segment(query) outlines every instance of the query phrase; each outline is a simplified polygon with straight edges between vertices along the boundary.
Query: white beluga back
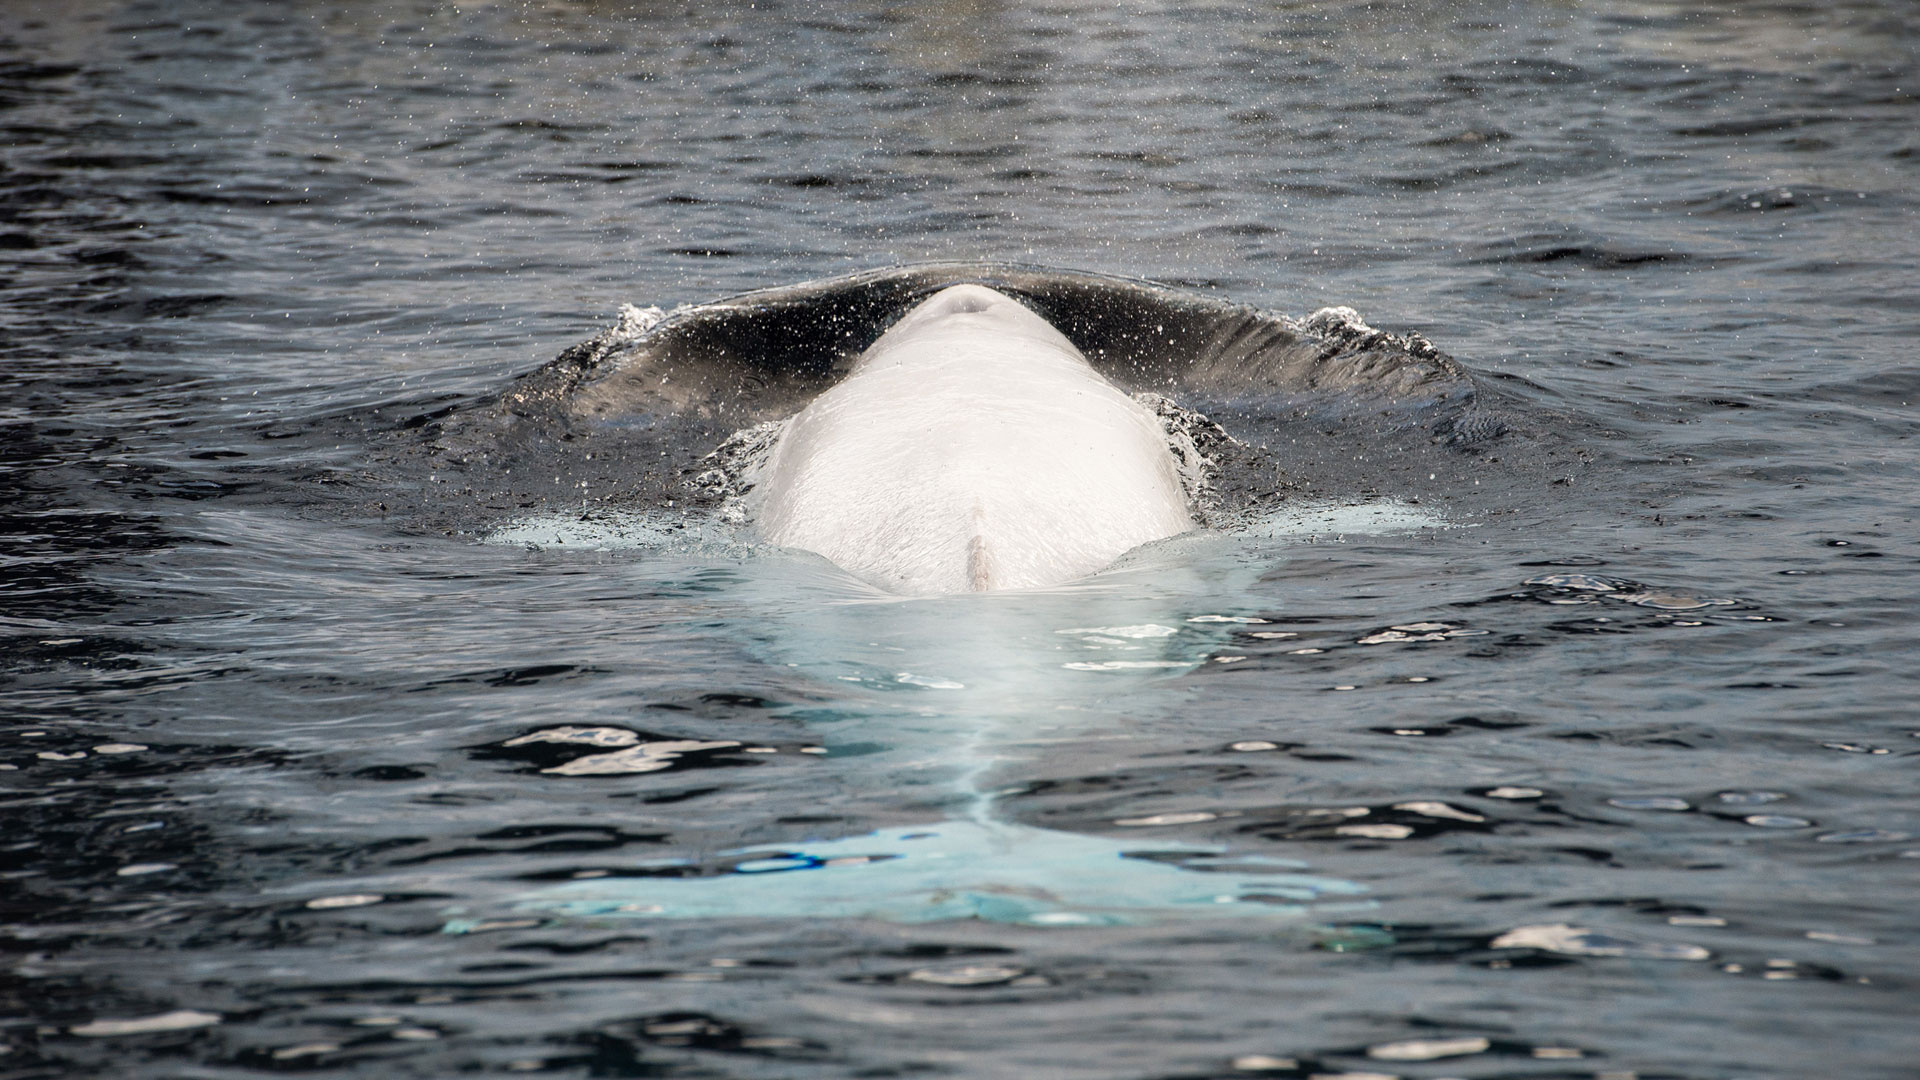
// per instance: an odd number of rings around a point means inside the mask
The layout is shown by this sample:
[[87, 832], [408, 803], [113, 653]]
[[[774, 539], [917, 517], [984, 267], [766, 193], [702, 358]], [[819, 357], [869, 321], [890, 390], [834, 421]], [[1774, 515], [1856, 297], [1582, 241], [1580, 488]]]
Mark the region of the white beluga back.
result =
[[777, 545], [811, 551], [893, 592], [915, 595], [1046, 587], [1098, 572], [1131, 549], [1194, 527], [1176, 461], [1158, 417], [1098, 374], [1066, 336], [1017, 301], [982, 285], [956, 285], [920, 303], [867, 349], [844, 380], [820, 395], [788, 422], [758, 473], [751, 503], [762, 538]]

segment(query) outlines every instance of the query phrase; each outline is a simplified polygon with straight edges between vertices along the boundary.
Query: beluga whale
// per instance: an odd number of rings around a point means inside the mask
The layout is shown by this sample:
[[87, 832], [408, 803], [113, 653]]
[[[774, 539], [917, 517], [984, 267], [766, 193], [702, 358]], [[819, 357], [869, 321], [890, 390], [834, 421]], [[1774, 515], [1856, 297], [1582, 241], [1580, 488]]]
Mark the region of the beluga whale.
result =
[[1099, 374], [1067, 336], [1018, 301], [982, 284], [959, 284], [941, 290], [912, 308], [860, 355], [848, 374], [787, 422], [752, 477], [748, 507], [764, 541], [814, 553], [892, 592], [913, 595], [1047, 587], [1090, 575], [1133, 548], [1187, 531], [1195, 525], [1168, 432], [1154, 412]]
[[[1482, 382], [1419, 335], [1375, 330], [1348, 308], [1323, 308], [1302, 319], [1154, 283], [1076, 271], [984, 261], [887, 267], [663, 309], [624, 305], [616, 322], [491, 395], [396, 402], [413, 457], [427, 483], [381, 491], [380, 511], [418, 491], [417, 526], [533, 546], [725, 548], [741, 543], [812, 552], [891, 594], [928, 595], [1049, 588], [1094, 575], [1132, 550], [1194, 529], [1259, 536], [1322, 508], [1378, 502], [1401, 491], [1427, 505], [1496, 490], [1500, 460], [1557, 469], [1566, 449], [1545, 443], [1520, 451], [1506, 392]], [[1479, 448], [1504, 439], [1507, 452], [1485, 455]], [[533, 511], [501, 525], [500, 511]]]
[[[490, 759], [529, 761], [547, 782], [651, 781], [695, 760], [777, 761], [772, 724], [804, 727], [808, 768], [846, 797], [828, 814], [794, 814], [770, 772], [767, 819], [745, 836], [690, 824], [672, 847], [449, 912], [448, 932], [487, 930], [495, 918], [982, 920], [1038, 927], [1148, 925], [1215, 917], [1296, 920], [1368, 905], [1364, 886], [1267, 853], [1133, 831], [1212, 822], [1184, 805], [1064, 816], [1045, 801], [1062, 768], [1081, 776], [1141, 693], [1179, 693], [1176, 679], [1235, 677], [1250, 641], [1292, 635], [1266, 629], [1270, 540], [1430, 527], [1426, 506], [1496, 487], [1498, 457], [1547, 463], [1560, 448], [1509, 425], [1508, 399], [1417, 335], [1375, 330], [1348, 308], [1323, 308], [1302, 319], [1148, 282], [995, 262], [881, 268], [673, 308], [623, 307], [617, 323], [484, 398], [433, 401], [397, 426], [419, 434], [417, 459], [452, 532], [487, 521], [487, 540], [546, 551], [648, 551], [613, 571], [648, 615], [686, 630], [650, 628], [648, 640], [699, 651], [725, 626], [725, 662], [752, 661], [781, 696], [749, 724], [677, 710], [645, 714], [670, 730], [640, 730], [626, 707], [514, 734], [487, 749]], [[760, 558], [769, 549], [810, 552], [818, 559]]]

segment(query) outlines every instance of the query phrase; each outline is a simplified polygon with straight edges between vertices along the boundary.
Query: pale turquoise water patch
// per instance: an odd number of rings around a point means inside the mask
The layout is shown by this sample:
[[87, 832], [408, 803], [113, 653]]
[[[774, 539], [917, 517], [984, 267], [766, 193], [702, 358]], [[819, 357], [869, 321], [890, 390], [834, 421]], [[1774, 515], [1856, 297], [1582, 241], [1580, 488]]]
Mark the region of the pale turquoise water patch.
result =
[[[781, 848], [746, 848], [724, 853], [716, 875], [691, 858], [650, 863], [651, 876], [589, 878], [530, 893], [511, 906], [512, 915], [548, 914], [574, 918], [725, 918], [880, 919], [910, 924], [965, 919], [1046, 927], [1137, 925], [1210, 917], [1290, 919], [1370, 905], [1356, 898], [1367, 890], [1354, 882], [1299, 873], [1304, 863], [1258, 856], [1229, 857], [1224, 848], [1159, 842], [1148, 848], [1111, 839], [999, 822], [945, 821]], [[466, 933], [485, 928], [494, 920], [464, 917], [446, 923], [448, 933]]]
[[[1050, 740], [1093, 737], [1103, 721], [1087, 712], [1096, 695], [1123, 692], [1111, 679], [1148, 684], [1200, 668], [1232, 629], [1266, 622], [1259, 617], [1209, 613], [1225, 577], [1238, 576], [1219, 556], [1252, 540], [1296, 544], [1370, 534], [1403, 534], [1448, 527], [1444, 519], [1402, 501], [1380, 501], [1291, 507], [1239, 533], [1201, 531], [1132, 552], [1110, 571], [1054, 590], [913, 600], [880, 596], [813, 574], [803, 591], [827, 590], [834, 602], [793, 603], [794, 575], [813, 560], [757, 559], [742, 569], [767, 592], [760, 609], [769, 660], [839, 683], [857, 683], [890, 700], [901, 690], [944, 691], [907, 707], [891, 706], [823, 738], [831, 746], [850, 738], [881, 749], [852, 765], [868, 783], [931, 783], [968, 808], [963, 819], [773, 847], [739, 848], [715, 858], [650, 860], [527, 894], [509, 903], [507, 915], [463, 916], [446, 924], [449, 932], [468, 932], [533, 913], [570, 918], [875, 919], [906, 923], [968, 919], [1037, 926], [1139, 925], [1221, 917], [1296, 920], [1334, 900], [1349, 908], [1366, 889], [1350, 881], [1302, 874], [1304, 863], [1229, 857], [1223, 848], [1177, 843], [1139, 843], [1004, 822], [987, 775], [1010, 762], [1034, 759]], [[513, 522], [486, 538], [492, 543], [577, 551], [694, 549], [731, 529], [690, 514], [568, 511]], [[627, 747], [608, 757], [645, 755], [644, 767], [665, 767], [672, 751], [711, 744], [668, 741]], [[598, 757], [546, 770], [585, 774]], [[1145, 817], [1124, 824], [1177, 824]]]

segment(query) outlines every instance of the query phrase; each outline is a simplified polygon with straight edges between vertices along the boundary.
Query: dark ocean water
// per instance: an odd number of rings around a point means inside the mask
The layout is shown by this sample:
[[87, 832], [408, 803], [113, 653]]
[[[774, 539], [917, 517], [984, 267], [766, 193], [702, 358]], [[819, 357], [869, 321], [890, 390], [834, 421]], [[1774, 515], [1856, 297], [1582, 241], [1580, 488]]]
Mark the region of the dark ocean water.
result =
[[[0, 521], [0, 1077], [370, 1076], [1041, 1077], [1894, 1078], [1920, 1073], [1917, 926], [1920, 429], [1920, 13], [1904, 2], [1275, 4], [70, 3], [0, 11]], [[819, 565], [710, 546], [569, 551], [478, 542], [510, 517], [620, 503], [623, 485], [438, 516], [445, 476], [402, 424], [484, 396], [610, 322], [621, 303], [672, 305], [901, 262], [998, 259], [1138, 277], [1295, 315], [1347, 304], [1376, 326], [1423, 334], [1503, 395], [1529, 432], [1462, 452], [1431, 483], [1373, 491], [1357, 463], [1329, 487], [1442, 507], [1443, 527], [1176, 543], [1099, 589], [1002, 602], [856, 605]], [[1364, 889], [1265, 917], [1081, 928], [833, 917], [771, 887], [762, 913], [686, 920], [529, 914], [519, 899], [567, 880], [747, 880], [735, 855], [955, 819], [986, 797], [996, 821], [1136, 850], [1211, 844]], [[562, 727], [602, 728], [603, 745], [693, 743], [652, 771], [578, 776], [579, 743], [522, 741]], [[1121, 625], [1164, 624], [1178, 668], [1098, 669]]]

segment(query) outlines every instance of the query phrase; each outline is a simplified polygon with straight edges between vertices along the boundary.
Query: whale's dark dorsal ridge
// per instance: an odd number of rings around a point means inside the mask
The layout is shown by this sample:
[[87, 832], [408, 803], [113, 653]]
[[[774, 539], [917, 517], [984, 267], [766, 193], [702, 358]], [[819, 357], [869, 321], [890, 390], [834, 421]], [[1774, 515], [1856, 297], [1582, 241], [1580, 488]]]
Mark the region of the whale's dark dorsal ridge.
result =
[[981, 283], [1020, 300], [1064, 333], [1100, 373], [1125, 390], [1163, 393], [1195, 406], [1319, 407], [1421, 414], [1438, 436], [1497, 432], [1492, 424], [1466, 422], [1477, 406], [1475, 382], [1465, 369], [1417, 335], [1394, 335], [1371, 329], [1346, 309], [1325, 309], [1304, 321], [1143, 281], [1003, 263], [936, 263], [897, 267], [761, 290], [676, 310], [648, 326], [630, 318], [518, 381], [501, 399], [511, 412], [608, 420], [647, 414], [698, 415], [736, 426], [788, 416], [844, 375], [849, 363], [917, 302], [955, 283]]

